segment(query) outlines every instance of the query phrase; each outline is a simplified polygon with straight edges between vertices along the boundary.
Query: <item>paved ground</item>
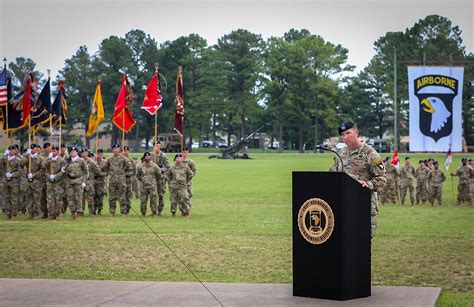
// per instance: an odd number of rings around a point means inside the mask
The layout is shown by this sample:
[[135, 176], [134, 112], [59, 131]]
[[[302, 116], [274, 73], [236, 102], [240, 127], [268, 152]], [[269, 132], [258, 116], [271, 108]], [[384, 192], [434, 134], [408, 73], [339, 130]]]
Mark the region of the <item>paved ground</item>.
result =
[[[144, 282], [110, 281], [49, 280], [13, 279], [0, 279], [0, 306], [166, 306], [217, 306], [221, 305], [205, 289], [200, 283], [185, 282], [181, 283], [173, 282]], [[292, 297], [292, 285], [280, 284], [243, 284], [205, 283], [206, 287], [213, 293], [224, 306], [390, 306], [434, 306], [440, 293], [441, 288], [415, 287], [372, 287], [372, 297], [341, 302], [297, 297]]]

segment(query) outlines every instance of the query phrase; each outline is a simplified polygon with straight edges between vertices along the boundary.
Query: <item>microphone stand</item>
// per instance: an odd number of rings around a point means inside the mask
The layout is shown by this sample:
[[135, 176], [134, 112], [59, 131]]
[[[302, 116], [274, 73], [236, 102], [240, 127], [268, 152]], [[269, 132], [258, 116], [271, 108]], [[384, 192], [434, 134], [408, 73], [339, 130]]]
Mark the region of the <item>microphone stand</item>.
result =
[[341, 164], [341, 172], [344, 172], [344, 167], [342, 157], [335, 151], [331, 149], [322, 147], [323, 146], [316, 146], [315, 149], [319, 150], [328, 151], [333, 153], [337, 155], [340, 160]]

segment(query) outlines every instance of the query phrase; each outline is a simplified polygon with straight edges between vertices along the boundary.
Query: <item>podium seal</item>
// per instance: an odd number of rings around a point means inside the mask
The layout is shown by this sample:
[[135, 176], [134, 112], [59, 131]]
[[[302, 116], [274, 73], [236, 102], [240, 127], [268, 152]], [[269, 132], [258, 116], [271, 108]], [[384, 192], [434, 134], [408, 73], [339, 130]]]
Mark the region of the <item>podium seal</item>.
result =
[[302, 236], [311, 244], [321, 244], [328, 240], [332, 233], [334, 228], [334, 215], [330, 206], [323, 200], [319, 198], [311, 198], [304, 203], [301, 207], [298, 214], [298, 227]]

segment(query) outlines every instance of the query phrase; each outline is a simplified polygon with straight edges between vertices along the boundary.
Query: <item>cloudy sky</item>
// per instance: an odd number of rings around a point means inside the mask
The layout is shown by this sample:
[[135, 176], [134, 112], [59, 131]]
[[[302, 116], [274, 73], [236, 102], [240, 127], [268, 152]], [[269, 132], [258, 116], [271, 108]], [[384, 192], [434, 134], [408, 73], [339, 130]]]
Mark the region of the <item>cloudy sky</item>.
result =
[[207, 39], [209, 45], [215, 44], [219, 38], [235, 29], [243, 28], [267, 38], [271, 36], [280, 36], [291, 28], [305, 28], [335, 44], [340, 44], [349, 49], [349, 63], [355, 65], [358, 71], [367, 65], [373, 54], [373, 42], [389, 31], [403, 31], [419, 20], [430, 14], [438, 14], [449, 18], [455, 25], [459, 25], [463, 32], [462, 36], [468, 52], [473, 52], [473, 21], [474, 9], [473, 0], [325, 0], [173, 0], [129, 0], [0, 0], [0, 56], [12, 60], [16, 57], [31, 57], [37, 64], [37, 68], [45, 73], [49, 67], [53, 72], [53, 77], [64, 65], [64, 60], [72, 56], [81, 45], [86, 45], [91, 53], [96, 52], [101, 41], [111, 35], [124, 36], [130, 29], [141, 29], [156, 39], [159, 43], [192, 33], [196, 33]]

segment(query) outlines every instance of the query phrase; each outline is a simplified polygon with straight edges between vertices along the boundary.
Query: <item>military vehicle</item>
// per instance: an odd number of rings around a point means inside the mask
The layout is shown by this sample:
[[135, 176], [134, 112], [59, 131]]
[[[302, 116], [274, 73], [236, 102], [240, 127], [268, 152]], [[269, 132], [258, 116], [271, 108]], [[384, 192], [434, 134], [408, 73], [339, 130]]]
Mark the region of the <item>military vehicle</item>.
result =
[[249, 135], [245, 138], [240, 140], [234, 144], [225, 148], [221, 149], [221, 154], [219, 155], [213, 155], [209, 156], [209, 159], [215, 158], [222, 159], [251, 159], [245, 151], [247, 145], [249, 140], [253, 138], [253, 136], [261, 130], [264, 126], [261, 126], [261, 127]]

